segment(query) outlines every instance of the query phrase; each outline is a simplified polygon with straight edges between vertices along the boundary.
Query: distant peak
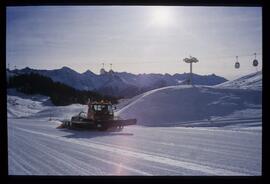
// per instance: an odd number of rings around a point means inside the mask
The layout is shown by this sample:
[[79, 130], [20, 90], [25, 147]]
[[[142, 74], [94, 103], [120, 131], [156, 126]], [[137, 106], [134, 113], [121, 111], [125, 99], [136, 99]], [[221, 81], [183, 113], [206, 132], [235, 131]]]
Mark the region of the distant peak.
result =
[[75, 71], [70, 68], [66, 66], [63, 67], [59, 70], [68, 71]]
[[26, 67], [22, 69], [26, 70], [30, 70], [32, 68]]
[[85, 73], [92, 73], [89, 69], [84, 72]]
[[65, 66], [64, 66], [60, 69], [71, 69], [69, 67]]
[[88, 69], [89, 70], [87, 70], [82, 74], [90, 75], [94, 75], [94, 73]]
[[27, 71], [34, 70], [28, 67], [26, 67], [20, 70], [25, 71]]

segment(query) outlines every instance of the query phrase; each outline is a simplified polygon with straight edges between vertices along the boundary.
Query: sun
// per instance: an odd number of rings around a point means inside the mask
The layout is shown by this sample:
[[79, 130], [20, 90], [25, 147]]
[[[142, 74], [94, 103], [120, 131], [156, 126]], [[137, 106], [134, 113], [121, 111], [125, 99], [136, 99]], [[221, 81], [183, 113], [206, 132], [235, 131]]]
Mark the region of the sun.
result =
[[153, 7], [152, 14], [152, 20], [153, 24], [161, 26], [166, 26], [170, 24], [171, 24], [172, 20], [172, 17], [171, 12], [169, 7], [165, 7], [157, 6], [158, 7]]

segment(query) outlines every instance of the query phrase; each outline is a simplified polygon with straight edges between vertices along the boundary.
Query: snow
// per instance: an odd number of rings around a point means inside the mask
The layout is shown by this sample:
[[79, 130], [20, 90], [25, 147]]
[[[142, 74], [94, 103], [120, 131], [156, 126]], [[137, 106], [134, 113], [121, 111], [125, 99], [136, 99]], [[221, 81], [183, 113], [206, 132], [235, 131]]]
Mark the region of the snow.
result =
[[6, 92], [8, 93], [7, 100], [7, 106], [8, 118], [25, 118], [25, 117], [29, 118], [34, 117], [52, 119], [69, 119], [75, 114], [77, 114], [82, 111], [86, 111], [87, 107], [86, 105], [74, 104], [67, 106], [53, 106], [49, 98], [49, 97], [44, 96], [40, 95], [26, 95], [17, 91], [13, 89], [10, 89]]
[[10, 89], [6, 92], [10, 95], [7, 96], [7, 112], [8, 118], [13, 117], [25, 117], [33, 115], [42, 110], [44, 110], [45, 106], [43, 105], [51, 105], [51, 102], [49, 101], [49, 97], [44, 96], [40, 95], [33, 95], [33, 96], [22, 94], [24, 93], [17, 92], [17, 91], [13, 89]]
[[[116, 112], [116, 115], [125, 118], [137, 118], [138, 124], [149, 126], [173, 126], [187, 124], [191, 121], [206, 121], [206, 124], [210, 126], [221, 126], [221, 124], [213, 120], [219, 117], [232, 116], [232, 117], [236, 115], [240, 118], [244, 118], [250, 116], [250, 112], [260, 120], [262, 116], [261, 106], [262, 102], [262, 92], [258, 84], [262, 84], [258, 79], [262, 80], [261, 72], [258, 73], [245, 76], [237, 80], [224, 83], [224, 85], [212, 86], [201, 86], [197, 85], [195, 86], [185, 85], [171, 86], [152, 90], [125, 101], [117, 105], [122, 108]], [[243, 85], [238, 86], [239, 82]], [[222, 124], [224, 127], [226, 124]]]
[[9, 130], [8, 134], [9, 148], [9, 174], [14, 175], [228, 175], [232, 176], [247, 175], [261, 175], [261, 132], [247, 131], [238, 131], [215, 129], [188, 128], [178, 127], [149, 127], [133, 126], [127, 127], [121, 132], [74, 131], [76, 130], [57, 129], [55, 124], [49, 121], [30, 118], [32, 119], [9, 119], [8, 126]]
[[[173, 86], [155, 89], [129, 99], [122, 99], [117, 109], [116, 115], [125, 118], [137, 118], [139, 124], [126, 127], [120, 132], [109, 131], [105, 132], [82, 130], [57, 129], [61, 119], [67, 119], [81, 111], [86, 111], [87, 105], [74, 104], [67, 106], [53, 106], [48, 97], [38, 95], [30, 96], [19, 93], [14, 90], [8, 90], [7, 102], [8, 114], [8, 162], [10, 175], [164, 175], [199, 176], [203, 175], [250, 176], [260, 176], [262, 164], [262, 128], [261, 91], [257, 84], [260, 81], [236, 87], [236, 83], [232, 82], [223, 86]], [[259, 75], [250, 75], [242, 78], [247, 81], [257, 81], [253, 78], [260, 78]]]
[[[138, 124], [150, 126], [168, 126], [168, 124], [174, 124], [178, 123], [180, 124], [187, 121], [204, 120], [210, 120], [215, 117], [221, 117], [229, 115], [245, 109], [261, 109], [261, 91], [246, 90], [238, 89], [220, 89], [211, 87], [199, 86], [172, 86], [146, 92], [142, 95], [135, 97], [125, 106], [115, 114], [123, 118], [137, 118]], [[261, 117], [261, 110], [259, 110], [257, 116]]]
[[221, 84], [216, 85], [217, 87], [224, 88], [235, 88], [248, 89], [261, 90], [262, 88], [262, 71], [257, 71], [259, 72], [252, 73], [248, 75], [241, 77], [238, 79], [232, 81], [228, 81]]

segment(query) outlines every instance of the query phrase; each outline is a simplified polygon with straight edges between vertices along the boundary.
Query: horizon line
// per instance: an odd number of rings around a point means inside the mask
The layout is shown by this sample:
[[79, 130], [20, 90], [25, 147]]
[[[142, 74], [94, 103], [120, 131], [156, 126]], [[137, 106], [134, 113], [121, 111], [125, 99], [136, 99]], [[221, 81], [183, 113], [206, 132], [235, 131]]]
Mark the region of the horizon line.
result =
[[[101, 75], [103, 74], [98, 74], [89, 69], [88, 69], [83, 72], [79, 72], [76, 70], [72, 68], [67, 66], [63, 66], [59, 68], [49, 69], [32, 68], [28, 66], [27, 66], [23, 68], [16, 68], [15, 66], [15, 69], [6, 68], [6, 70], [12, 71], [17, 70], [21, 70], [29, 68], [29, 69], [38, 70], [45, 70], [49, 71], [54, 70], [59, 70], [65, 68], [67, 68], [77, 73], [82, 74], [87, 72], [88, 71], [89, 71], [96, 75]], [[169, 74], [171, 73], [136, 73], [138, 74], [125, 71], [117, 71], [111, 70], [115, 73], [129, 73], [135, 75], [143, 75], [154, 74], [169, 75], [174, 76], [172, 75], [179, 74], [189, 74], [189, 72], [179, 73]], [[215, 73], [208, 74], [204, 75], [206, 74], [202, 74], [192, 73], [194, 74], [204, 76], [214, 75], [225, 78], [227, 81], [228, 79], [223, 76], [216, 75]], [[108, 72], [109, 74], [110, 70], [107, 71], [104, 69], [107, 74]]]

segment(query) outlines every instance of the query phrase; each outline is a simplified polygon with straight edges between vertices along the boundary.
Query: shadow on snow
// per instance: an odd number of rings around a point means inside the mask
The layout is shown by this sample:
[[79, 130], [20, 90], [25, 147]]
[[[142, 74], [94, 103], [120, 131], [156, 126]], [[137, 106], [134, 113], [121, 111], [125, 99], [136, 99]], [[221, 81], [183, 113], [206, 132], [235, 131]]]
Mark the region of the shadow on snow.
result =
[[63, 128], [65, 129], [60, 129], [60, 130], [71, 134], [67, 135], [66, 135], [62, 137], [71, 138], [92, 138], [96, 137], [111, 136], [133, 136], [133, 133], [122, 132], [110, 130], [104, 131], [93, 130], [85, 129], [78, 129], [80, 128], [73, 129], [69, 129]]

